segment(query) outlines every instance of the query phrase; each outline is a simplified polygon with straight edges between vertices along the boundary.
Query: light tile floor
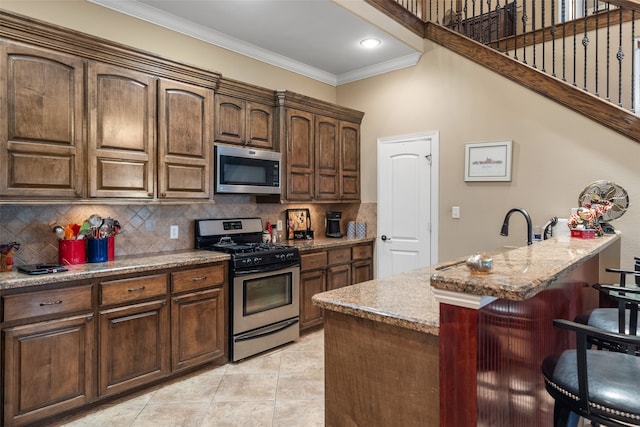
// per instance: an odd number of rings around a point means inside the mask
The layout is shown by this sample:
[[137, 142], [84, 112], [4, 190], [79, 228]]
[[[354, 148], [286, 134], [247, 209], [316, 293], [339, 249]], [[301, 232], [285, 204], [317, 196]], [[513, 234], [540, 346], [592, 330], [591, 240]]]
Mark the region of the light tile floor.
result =
[[156, 387], [141, 394], [97, 407], [92, 412], [70, 418], [52, 425], [58, 427], [127, 427], [166, 426], [177, 427], [250, 426], [307, 427], [324, 425], [324, 337], [321, 329], [302, 336], [293, 343], [237, 363], [199, 371], [161, 386]]

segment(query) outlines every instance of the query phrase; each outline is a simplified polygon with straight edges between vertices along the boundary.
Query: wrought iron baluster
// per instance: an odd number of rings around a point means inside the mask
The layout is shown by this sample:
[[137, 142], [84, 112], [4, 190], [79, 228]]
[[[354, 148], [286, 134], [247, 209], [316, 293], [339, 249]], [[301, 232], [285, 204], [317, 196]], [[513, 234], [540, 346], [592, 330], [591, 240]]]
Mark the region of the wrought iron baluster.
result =
[[594, 90], [594, 95], [599, 96], [599, 13], [597, 12], [599, 9], [599, 0], [594, 0], [595, 25], [596, 30], [595, 33], [595, 59], [594, 80], [595, 86]]
[[583, 70], [583, 90], [588, 91], [587, 82], [587, 75], [588, 53], [588, 48], [589, 44], [587, 20], [588, 16], [587, 9], [588, 3], [586, 0], [584, 3], [583, 12], [584, 34], [582, 41], [583, 49], [584, 47]]
[[[546, 64], [545, 45], [546, 47], [545, 31], [546, 27], [545, 26], [545, 3], [543, 0], [541, 10], [541, 26], [542, 32], [541, 30], [542, 44], [542, 71], [546, 73]], [[553, 5], [553, 0], [552, 3]]]
[[552, 76], [556, 78], [556, 63], [555, 59], [556, 53], [555, 44], [557, 32], [556, 19], [556, 14], [555, 1], [551, 1], [551, 26], [552, 48]]
[[532, 20], [532, 25], [531, 29], [532, 35], [532, 41], [533, 61], [533, 65], [532, 63], [533, 68], [537, 68], [536, 59], [536, 53], [537, 49], [536, 42], [536, 4], [535, 0], [531, 0], [532, 2], [531, 8]]
[[526, 28], [526, 24], [528, 19], [527, 14], [527, 7], [526, 9], [527, 2], [523, 0], [523, 14], [521, 19], [522, 21], [522, 44], [523, 58], [522, 62], [527, 65], [526, 54], [526, 35], [527, 31]]
[[618, 106], [622, 108], [622, 62], [624, 58], [624, 53], [622, 49], [623, 22], [623, 16], [621, 7], [619, 7], [619, 44], [618, 51], [616, 55], [616, 58], [618, 62]]
[[[577, 19], [575, 19], [575, 12], [572, 21], [573, 35], [573, 77], [572, 84], [577, 87], [576, 80], [577, 58]], [[574, 10], [575, 11], [575, 7]]]
[[513, 11], [514, 15], [514, 18], [512, 23], [513, 43], [513, 49], [514, 59], [518, 61], [517, 48], [517, 39], [518, 41], [517, 32], [517, 0], [513, 0], [514, 7]]
[[635, 67], [636, 63], [635, 58], [636, 53], [635, 38], [635, 10], [633, 10], [631, 14], [632, 16], [631, 23], [632, 21], [631, 34], [631, 56], [632, 54], [631, 63], [631, 106], [630, 110], [635, 113], [635, 108], [636, 106], [634, 102], [635, 98], [635, 71], [636, 73]]
[[566, 76], [566, 0], [561, 0], [561, 5], [562, 27], [562, 79], [565, 83], [567, 81]]
[[606, 67], [606, 100], [610, 102], [611, 98], [610, 97], [610, 54], [611, 56], [610, 49], [610, 3], [607, 3], [606, 9], [607, 11], [607, 24], [606, 28], [607, 28], [606, 32], [607, 36], [606, 51], [606, 60], [607, 58]]

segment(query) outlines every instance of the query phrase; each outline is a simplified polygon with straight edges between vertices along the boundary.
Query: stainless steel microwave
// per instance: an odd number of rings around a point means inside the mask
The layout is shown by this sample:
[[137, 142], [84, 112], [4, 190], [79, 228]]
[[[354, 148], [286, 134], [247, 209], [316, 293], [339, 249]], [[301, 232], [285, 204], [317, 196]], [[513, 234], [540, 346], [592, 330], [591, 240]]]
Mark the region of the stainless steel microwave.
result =
[[269, 194], [281, 194], [281, 153], [251, 148], [215, 145], [215, 192], [220, 193]]

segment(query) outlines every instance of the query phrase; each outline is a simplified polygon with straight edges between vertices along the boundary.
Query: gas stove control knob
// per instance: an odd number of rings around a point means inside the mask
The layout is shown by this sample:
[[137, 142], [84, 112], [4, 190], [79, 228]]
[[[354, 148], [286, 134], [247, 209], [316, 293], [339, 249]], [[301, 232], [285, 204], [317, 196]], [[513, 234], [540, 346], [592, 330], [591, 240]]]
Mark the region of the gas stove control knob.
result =
[[260, 257], [254, 257], [253, 260], [253, 262], [257, 264], [258, 263], [262, 260], [261, 259]]

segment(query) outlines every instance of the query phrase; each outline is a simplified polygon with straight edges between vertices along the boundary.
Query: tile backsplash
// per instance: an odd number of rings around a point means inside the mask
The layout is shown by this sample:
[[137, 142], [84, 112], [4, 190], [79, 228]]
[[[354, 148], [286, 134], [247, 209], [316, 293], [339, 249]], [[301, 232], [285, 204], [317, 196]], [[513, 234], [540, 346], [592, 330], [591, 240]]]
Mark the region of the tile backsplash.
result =
[[[155, 203], [126, 205], [98, 204], [0, 205], [0, 244], [20, 242], [20, 249], [15, 252], [15, 265], [45, 262], [57, 262], [58, 252], [58, 243], [49, 223], [56, 223], [64, 226], [74, 223], [81, 223], [94, 213], [119, 220], [122, 227], [121, 233], [116, 236], [115, 257], [193, 248], [194, 242], [194, 220], [203, 218], [260, 217], [264, 223], [284, 220], [286, 209], [309, 207], [312, 221], [312, 228], [318, 236], [325, 236], [325, 211], [342, 211], [343, 235], [348, 221], [367, 222], [367, 236], [376, 236], [376, 203], [332, 204], [257, 204], [253, 196], [222, 195], [216, 197], [215, 203], [159, 204]], [[177, 225], [179, 229], [179, 239], [169, 239], [170, 225]]]

